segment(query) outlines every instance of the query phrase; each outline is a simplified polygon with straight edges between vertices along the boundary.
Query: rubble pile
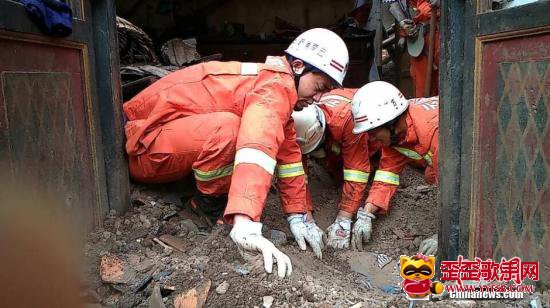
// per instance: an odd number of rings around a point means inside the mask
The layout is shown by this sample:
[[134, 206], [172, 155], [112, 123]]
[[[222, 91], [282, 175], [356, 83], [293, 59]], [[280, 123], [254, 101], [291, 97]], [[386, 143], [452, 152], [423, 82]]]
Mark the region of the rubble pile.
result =
[[[264, 212], [264, 235], [278, 246], [293, 261], [293, 273], [290, 279], [281, 280], [264, 272], [261, 259], [244, 261], [229, 237], [230, 226], [220, 225], [210, 228], [189, 210], [183, 209], [186, 197], [191, 194], [189, 186], [175, 186], [133, 187], [131, 208], [123, 217], [111, 210], [102, 227], [90, 235], [85, 249], [88, 260], [86, 271], [89, 281], [90, 301], [98, 305], [112, 307], [353, 307], [405, 307], [408, 303], [399, 286], [398, 255], [415, 253], [421, 240], [437, 231], [436, 187], [424, 186], [422, 175], [415, 170], [407, 170], [402, 178], [403, 185], [395, 199], [394, 206], [388, 216], [377, 218], [371, 243], [366, 246], [366, 252], [325, 250], [322, 260], [316, 259], [310, 250], [303, 252], [299, 250], [288, 228], [276, 193], [270, 193]], [[321, 227], [326, 228], [334, 219], [338, 197], [336, 186], [324, 171], [313, 163], [310, 173], [311, 191], [316, 208], [315, 217]], [[426, 303], [421, 307], [485, 307], [491, 303], [445, 300]], [[528, 302], [517, 301], [505, 304], [511, 307], [524, 307]]]

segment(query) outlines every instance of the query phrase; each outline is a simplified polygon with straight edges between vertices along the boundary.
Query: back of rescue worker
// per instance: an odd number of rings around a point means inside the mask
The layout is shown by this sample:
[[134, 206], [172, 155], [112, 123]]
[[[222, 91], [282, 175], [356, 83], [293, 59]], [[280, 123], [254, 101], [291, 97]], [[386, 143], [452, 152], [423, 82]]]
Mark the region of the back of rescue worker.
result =
[[[287, 170], [286, 166], [302, 168], [288, 177], [279, 177], [278, 183], [283, 207], [286, 213], [304, 215], [307, 211], [305, 181], [301, 160], [301, 152], [295, 140], [296, 136], [290, 116], [294, 109], [298, 110], [319, 99], [322, 94], [336, 86], [341, 86], [348, 64], [347, 49], [342, 39], [329, 30], [317, 28], [306, 31], [296, 38], [286, 51], [286, 57], [268, 57], [266, 63], [208, 62], [186, 68], [164, 77], [124, 104], [124, 111], [128, 120], [125, 129], [127, 139], [126, 148], [129, 158], [129, 167], [132, 178], [144, 183], [160, 183], [178, 180], [193, 172], [197, 183], [198, 194], [192, 200], [192, 206], [203, 212], [209, 211], [210, 205], [225, 207], [224, 218], [234, 225], [230, 235], [243, 256], [253, 253], [262, 253], [266, 271], [271, 273], [275, 257], [280, 278], [287, 276], [292, 272], [290, 259], [262, 236], [260, 218], [276, 167], [279, 174]], [[304, 228], [297, 228], [306, 238], [321, 241], [321, 229], [306, 227], [304, 220]]]

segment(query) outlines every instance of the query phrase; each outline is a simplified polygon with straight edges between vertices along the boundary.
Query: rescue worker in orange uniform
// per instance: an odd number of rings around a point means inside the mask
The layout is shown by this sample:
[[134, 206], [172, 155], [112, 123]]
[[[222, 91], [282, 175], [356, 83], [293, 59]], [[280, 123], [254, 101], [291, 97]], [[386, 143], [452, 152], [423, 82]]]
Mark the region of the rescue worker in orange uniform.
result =
[[[354, 125], [350, 102], [357, 89], [336, 89], [324, 95], [318, 103], [309, 106], [303, 110], [293, 112], [297, 135], [297, 140], [304, 156], [303, 164], [307, 161], [306, 155], [322, 160], [326, 168], [335, 178], [343, 180], [342, 195], [338, 206], [339, 211], [335, 220], [326, 230], [328, 235], [327, 246], [337, 249], [349, 248], [350, 244], [352, 219], [360, 208], [362, 199], [366, 190], [371, 170], [369, 158], [379, 150], [380, 146], [378, 142], [369, 142], [368, 133], [354, 134], [353, 129]], [[312, 203], [308, 197], [308, 204]]]
[[161, 183], [181, 179], [193, 171], [200, 194], [192, 199], [192, 204], [205, 212], [212, 206], [225, 206], [225, 194], [228, 193], [224, 216], [227, 221], [234, 224], [230, 236], [244, 258], [256, 252], [263, 255], [265, 270], [271, 273], [275, 257], [279, 277], [290, 276], [292, 269], [291, 260], [262, 235], [260, 219], [273, 174], [277, 174], [280, 195], [285, 212], [293, 217], [290, 227], [296, 239], [305, 239], [321, 255], [323, 232], [307, 214], [305, 179], [291, 115], [293, 109], [298, 110], [319, 99], [324, 92], [341, 85], [347, 69], [349, 59], [346, 45], [340, 37], [329, 30], [318, 28], [306, 31], [294, 40], [286, 51], [286, 57], [268, 57], [266, 63], [210, 62], [195, 65], [167, 75], [124, 104], [124, 111], [128, 121], [125, 128], [127, 140], [126, 148], [129, 158], [129, 172], [135, 180], [147, 183]]
[[429, 25], [431, 13], [434, 9], [436, 14], [436, 24], [434, 40], [434, 53], [432, 74], [431, 81], [430, 96], [438, 96], [438, 81], [439, 71], [438, 67], [439, 59], [439, 0], [395, 0], [390, 5], [390, 11], [399, 24], [401, 29], [400, 36], [407, 38], [407, 49], [410, 55], [410, 73], [413, 81], [415, 93], [415, 97], [423, 97], [428, 67]]
[[[362, 224], [355, 224], [352, 233], [352, 244], [361, 250], [363, 242], [368, 241], [372, 231], [372, 222], [376, 214], [385, 214], [389, 209], [391, 200], [399, 185], [399, 174], [410, 160], [419, 161], [425, 161], [427, 165], [425, 174], [427, 182], [431, 184], [438, 184], [438, 138], [439, 116], [439, 97], [423, 98], [418, 98], [407, 100], [397, 88], [387, 82], [377, 81], [363, 86], [356, 94], [352, 101], [352, 110], [354, 121], [354, 127], [353, 132], [357, 134], [368, 132], [370, 142], [378, 141], [382, 144], [381, 157], [365, 206], [358, 211], [358, 216], [362, 216], [364, 220]], [[424, 250], [430, 249], [423, 243], [420, 248]]]

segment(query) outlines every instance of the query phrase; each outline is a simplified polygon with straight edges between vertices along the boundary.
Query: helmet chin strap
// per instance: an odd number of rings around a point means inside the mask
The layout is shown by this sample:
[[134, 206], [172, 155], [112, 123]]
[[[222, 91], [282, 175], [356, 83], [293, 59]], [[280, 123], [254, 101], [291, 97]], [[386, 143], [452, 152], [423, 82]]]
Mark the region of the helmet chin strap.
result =
[[395, 128], [394, 125], [391, 125], [390, 130], [390, 146], [393, 146], [398, 144], [399, 140], [398, 136], [395, 132]]
[[399, 140], [399, 136], [398, 135], [395, 131], [395, 125], [398, 121], [400, 117], [400, 116], [398, 117], [386, 124], [386, 125], [390, 131], [390, 146], [394, 146], [394, 145], [398, 144]]
[[293, 70], [294, 75], [294, 79], [296, 90], [298, 90], [300, 78], [312, 70], [306, 66], [308, 65], [305, 65], [302, 71], [303, 72], [298, 73]]

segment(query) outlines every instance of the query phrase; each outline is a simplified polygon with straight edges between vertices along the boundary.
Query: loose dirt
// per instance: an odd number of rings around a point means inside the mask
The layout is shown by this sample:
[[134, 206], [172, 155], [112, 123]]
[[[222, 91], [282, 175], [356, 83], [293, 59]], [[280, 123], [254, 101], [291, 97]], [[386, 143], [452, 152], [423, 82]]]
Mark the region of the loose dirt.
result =
[[[409, 303], [399, 289], [398, 258], [401, 254], [416, 254], [421, 240], [438, 232], [437, 188], [425, 184], [422, 173], [409, 167], [402, 176], [401, 185], [388, 215], [378, 217], [373, 224], [373, 235], [364, 252], [325, 250], [321, 261], [316, 259], [311, 251], [300, 251], [292, 238], [275, 191], [269, 194], [262, 220], [265, 226], [265, 235], [269, 237], [269, 230], [274, 229], [285, 232], [288, 240], [279, 248], [292, 259], [293, 273], [289, 279], [280, 280], [257, 269], [259, 263], [253, 264], [242, 259], [228, 235], [230, 226], [217, 226], [210, 230], [190, 212], [177, 207], [181, 195], [190, 196], [191, 187], [181, 186], [174, 193], [174, 187], [158, 186], [133, 186], [131, 209], [121, 217], [112, 212], [108, 215], [103, 227], [90, 234], [86, 247], [87, 266], [86, 272], [89, 288], [98, 293], [102, 306], [121, 307], [148, 307], [149, 299], [155, 285], [165, 288], [172, 287], [176, 290], [170, 294], [164, 293], [163, 303], [168, 307], [174, 307], [174, 297], [211, 279], [211, 286], [205, 305], [209, 307], [261, 307], [264, 295], [274, 297], [273, 307], [349, 307], [359, 303], [364, 307], [406, 307]], [[338, 186], [324, 170], [313, 163], [308, 179], [315, 206], [315, 218], [321, 228], [326, 229], [335, 218], [339, 198]], [[134, 280], [124, 284], [105, 283], [101, 280], [99, 268], [102, 256], [115, 255], [124, 261], [129, 270], [136, 273]], [[418, 307], [490, 307], [495, 301], [482, 302], [447, 300], [419, 304]], [[168, 233], [182, 241], [184, 252], [164, 248], [152, 239]], [[381, 270], [372, 263], [380, 252], [394, 259]], [[528, 300], [497, 303], [503, 307], [528, 307]], [[137, 291], [139, 284], [151, 280], [142, 290]], [[548, 294], [543, 294], [543, 303], [550, 302]], [[216, 288], [223, 284], [222, 292], [216, 292]]]

